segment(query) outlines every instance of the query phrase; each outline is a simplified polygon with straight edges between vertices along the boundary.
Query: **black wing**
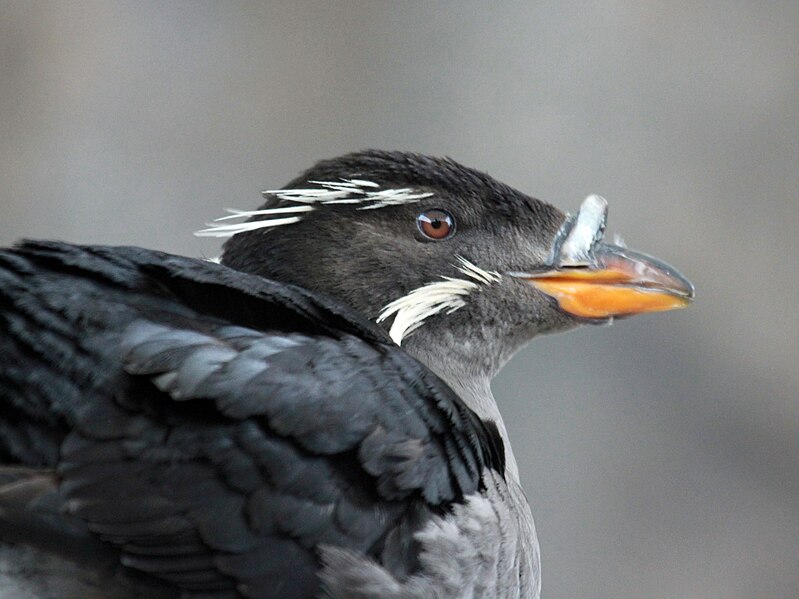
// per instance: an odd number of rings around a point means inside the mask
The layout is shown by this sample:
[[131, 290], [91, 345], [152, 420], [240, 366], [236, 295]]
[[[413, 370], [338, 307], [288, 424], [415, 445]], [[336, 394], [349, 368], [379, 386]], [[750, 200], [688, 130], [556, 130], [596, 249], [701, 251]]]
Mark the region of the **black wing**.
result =
[[133, 248], [80, 247], [63, 244], [28, 243], [0, 254], [0, 352], [0, 452], [9, 462], [56, 467], [70, 513], [86, 522], [92, 532], [119, 549], [124, 564], [153, 574], [187, 590], [264, 597], [310, 597], [319, 589], [317, 547], [327, 543], [372, 554], [399, 574], [413, 569], [413, 544], [408, 533], [423, 513], [440, 512], [479, 488], [484, 467], [504, 472], [503, 449], [495, 428], [480, 421], [441, 380], [390, 342], [381, 330], [338, 305], [303, 290], [200, 261]]

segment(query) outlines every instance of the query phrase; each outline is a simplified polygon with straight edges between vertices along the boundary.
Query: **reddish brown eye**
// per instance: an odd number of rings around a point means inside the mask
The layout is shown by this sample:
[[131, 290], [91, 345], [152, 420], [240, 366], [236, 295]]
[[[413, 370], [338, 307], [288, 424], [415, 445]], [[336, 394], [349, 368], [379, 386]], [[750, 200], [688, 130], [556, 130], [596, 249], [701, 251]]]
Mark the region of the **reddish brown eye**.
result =
[[419, 229], [425, 237], [436, 240], [442, 240], [452, 235], [455, 230], [455, 223], [453, 218], [448, 212], [438, 209], [432, 209], [419, 214], [417, 218], [417, 224]]

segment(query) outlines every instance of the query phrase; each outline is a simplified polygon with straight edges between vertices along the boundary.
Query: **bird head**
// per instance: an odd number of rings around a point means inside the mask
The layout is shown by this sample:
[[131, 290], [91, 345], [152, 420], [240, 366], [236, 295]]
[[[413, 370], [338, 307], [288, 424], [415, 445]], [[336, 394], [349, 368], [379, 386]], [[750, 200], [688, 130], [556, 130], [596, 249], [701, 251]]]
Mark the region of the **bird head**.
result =
[[517, 348], [537, 334], [563, 330], [585, 323], [607, 323], [619, 317], [684, 307], [693, 299], [693, 286], [674, 269], [650, 257], [604, 241], [607, 204], [600, 196], [589, 196], [573, 216], [454, 161], [408, 153], [367, 151], [320, 162], [283, 188], [264, 192], [266, 203], [258, 210], [233, 213], [200, 234], [232, 237], [225, 243], [222, 263], [239, 270], [302, 286], [342, 301], [386, 329], [393, 340], [427, 363], [468, 362], [470, 368], [492, 377]]

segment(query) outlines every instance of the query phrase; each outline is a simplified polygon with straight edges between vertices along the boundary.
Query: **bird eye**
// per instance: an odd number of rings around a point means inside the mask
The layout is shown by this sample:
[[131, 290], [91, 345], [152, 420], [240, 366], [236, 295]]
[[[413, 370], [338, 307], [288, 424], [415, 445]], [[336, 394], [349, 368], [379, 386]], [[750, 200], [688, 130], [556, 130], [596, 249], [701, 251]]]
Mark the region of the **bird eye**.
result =
[[441, 240], [445, 239], [453, 234], [455, 230], [455, 223], [453, 217], [448, 212], [438, 209], [431, 209], [422, 213], [417, 216], [417, 225], [422, 234], [426, 237], [435, 240]]

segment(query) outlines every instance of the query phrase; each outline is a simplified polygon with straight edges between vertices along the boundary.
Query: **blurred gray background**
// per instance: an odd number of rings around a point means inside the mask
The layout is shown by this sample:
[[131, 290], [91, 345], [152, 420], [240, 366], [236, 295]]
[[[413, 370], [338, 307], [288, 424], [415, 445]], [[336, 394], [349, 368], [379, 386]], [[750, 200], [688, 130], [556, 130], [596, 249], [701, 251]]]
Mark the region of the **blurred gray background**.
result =
[[537, 340], [510, 364], [495, 383], [537, 522], [542, 547], [544, 598], [799, 598], [799, 282], [799, 2], [616, 2], [477, 3], [473, 2], [273, 2], [264, 4], [188, 2], [0, 2], [0, 245], [27, 237], [146, 246], [196, 256], [217, 254], [218, 244], [191, 234], [227, 207], [256, 207], [261, 189], [278, 187], [318, 159], [370, 147], [446, 154], [572, 212], [587, 193], [597, 192], [611, 200], [611, 231], [622, 233], [629, 245], [676, 264], [697, 285], [697, 303], [690, 309]]

